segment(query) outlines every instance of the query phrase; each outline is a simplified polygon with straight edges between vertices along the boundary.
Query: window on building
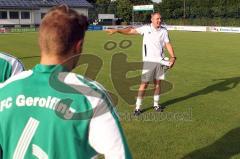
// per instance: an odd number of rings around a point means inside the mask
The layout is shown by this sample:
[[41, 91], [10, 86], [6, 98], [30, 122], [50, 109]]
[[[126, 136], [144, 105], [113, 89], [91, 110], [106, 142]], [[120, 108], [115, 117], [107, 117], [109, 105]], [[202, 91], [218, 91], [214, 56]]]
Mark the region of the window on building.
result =
[[9, 11], [10, 19], [19, 19], [19, 12], [15, 11], [11, 11], [10, 13]]
[[41, 13], [41, 19], [43, 19], [46, 14], [47, 13]]
[[30, 12], [24, 11], [22, 12], [21, 13], [21, 19], [30, 19]]
[[7, 11], [0, 11], [0, 19], [7, 19]]

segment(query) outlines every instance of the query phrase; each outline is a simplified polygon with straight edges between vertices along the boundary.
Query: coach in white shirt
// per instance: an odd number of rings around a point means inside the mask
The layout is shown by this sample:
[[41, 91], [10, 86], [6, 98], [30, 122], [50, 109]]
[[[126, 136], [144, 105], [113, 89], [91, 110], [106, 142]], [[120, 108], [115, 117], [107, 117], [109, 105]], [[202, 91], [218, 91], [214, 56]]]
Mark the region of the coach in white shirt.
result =
[[158, 104], [160, 97], [160, 86], [161, 80], [165, 80], [165, 75], [163, 67], [163, 60], [165, 57], [163, 50], [166, 48], [170, 56], [170, 61], [167, 65], [171, 68], [174, 64], [176, 59], [173, 48], [170, 42], [166, 28], [161, 26], [161, 22], [162, 18], [159, 12], [155, 12], [157, 13], [152, 13], [151, 18], [151, 24], [142, 26], [138, 28], [115, 29], [111, 29], [105, 30], [110, 34], [119, 33], [127, 35], [138, 34], [143, 35], [143, 44], [142, 48], [143, 62], [142, 81], [140, 86], [136, 103], [136, 108], [133, 115], [141, 115], [141, 109], [142, 101], [144, 94], [145, 90], [147, 87], [150, 80], [153, 80], [155, 89], [154, 94], [154, 101], [153, 108], [157, 111], [162, 111], [162, 107]]

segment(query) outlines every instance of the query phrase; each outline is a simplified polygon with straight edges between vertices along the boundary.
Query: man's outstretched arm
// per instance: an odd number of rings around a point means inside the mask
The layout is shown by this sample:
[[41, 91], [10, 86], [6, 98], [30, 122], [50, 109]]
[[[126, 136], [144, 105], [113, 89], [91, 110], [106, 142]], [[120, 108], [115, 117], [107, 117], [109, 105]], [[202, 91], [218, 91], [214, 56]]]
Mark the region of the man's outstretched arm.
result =
[[118, 33], [126, 35], [134, 35], [139, 34], [135, 28], [132, 28], [128, 27], [130, 28], [120, 29], [109, 29], [105, 30], [108, 34], [112, 35], [113, 34]]

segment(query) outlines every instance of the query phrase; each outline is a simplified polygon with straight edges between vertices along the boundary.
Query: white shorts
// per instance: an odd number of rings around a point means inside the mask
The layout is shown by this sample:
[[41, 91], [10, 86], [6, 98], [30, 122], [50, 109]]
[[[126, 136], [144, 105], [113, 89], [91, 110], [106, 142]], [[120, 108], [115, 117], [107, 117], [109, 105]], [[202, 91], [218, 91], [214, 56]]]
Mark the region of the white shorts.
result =
[[143, 66], [141, 81], [144, 82], [148, 82], [154, 80], [164, 80], [165, 78], [165, 71], [166, 71], [163, 66], [159, 63], [152, 62], [148, 62], [144, 61]]

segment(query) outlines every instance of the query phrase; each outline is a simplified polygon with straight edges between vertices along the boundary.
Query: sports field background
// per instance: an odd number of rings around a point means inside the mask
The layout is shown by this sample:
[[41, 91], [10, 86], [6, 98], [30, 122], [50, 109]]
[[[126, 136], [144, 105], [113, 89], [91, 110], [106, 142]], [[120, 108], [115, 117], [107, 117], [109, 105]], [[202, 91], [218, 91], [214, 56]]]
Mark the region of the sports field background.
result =
[[[103, 32], [88, 32], [85, 40], [84, 53], [95, 55], [102, 59], [103, 65], [98, 75], [96, 80], [103, 85], [109, 90], [118, 96], [118, 103], [117, 107], [121, 120], [130, 148], [135, 159], [178, 159], [182, 158], [189, 159], [235, 159], [240, 158], [240, 103], [240, 42], [240, 34], [218, 33], [192, 32], [177, 32], [173, 31], [169, 33], [178, 58], [174, 68], [168, 72], [167, 80], [173, 84], [173, 89], [161, 96], [161, 103], [167, 106], [163, 113], [155, 113], [151, 108], [138, 117], [132, 117], [134, 106], [127, 103], [120, 97], [111, 80], [111, 62], [112, 56], [121, 53], [126, 54], [128, 58], [129, 62], [141, 61], [141, 48], [142, 36], [123, 36], [118, 34], [110, 36]], [[6, 52], [19, 57], [28, 69], [35, 65], [39, 60], [39, 51], [37, 43], [37, 33], [22, 33], [18, 34], [10, 34], [0, 35], [0, 51]], [[118, 43], [125, 39], [132, 41], [132, 45], [126, 49], [122, 49], [118, 47], [110, 51], [104, 49], [104, 44], [110, 40]], [[152, 98], [148, 97], [144, 100], [143, 107], [148, 108], [152, 106]], [[84, 65], [74, 71], [83, 74], [87, 65]], [[140, 75], [140, 71], [136, 71], [129, 74], [132, 76], [136, 76]], [[119, 64], [119, 70], [124, 66]]]

